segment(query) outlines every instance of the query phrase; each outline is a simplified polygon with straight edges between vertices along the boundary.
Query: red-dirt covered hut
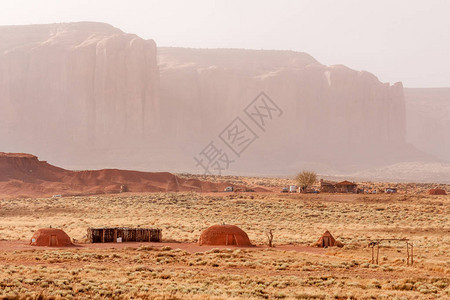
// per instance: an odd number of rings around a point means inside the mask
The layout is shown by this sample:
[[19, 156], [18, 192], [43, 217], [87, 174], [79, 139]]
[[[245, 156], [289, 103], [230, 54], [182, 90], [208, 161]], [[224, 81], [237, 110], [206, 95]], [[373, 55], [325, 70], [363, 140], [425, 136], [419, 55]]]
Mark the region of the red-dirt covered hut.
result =
[[73, 245], [70, 238], [63, 230], [54, 228], [44, 228], [36, 231], [32, 237], [30, 241], [30, 245], [35, 246], [40, 246], [61, 247], [68, 247]]
[[247, 246], [252, 246], [248, 236], [243, 230], [238, 227], [234, 225], [213, 225], [202, 232], [202, 233], [198, 241], [198, 245], [224, 245]]
[[342, 247], [344, 245], [340, 242], [335, 240], [335, 239], [328, 230], [319, 238], [319, 240], [313, 245], [315, 246], [324, 248], [336, 246], [338, 247]]
[[427, 192], [431, 195], [447, 195], [446, 191], [442, 189], [436, 188], [435, 189], [431, 189]]

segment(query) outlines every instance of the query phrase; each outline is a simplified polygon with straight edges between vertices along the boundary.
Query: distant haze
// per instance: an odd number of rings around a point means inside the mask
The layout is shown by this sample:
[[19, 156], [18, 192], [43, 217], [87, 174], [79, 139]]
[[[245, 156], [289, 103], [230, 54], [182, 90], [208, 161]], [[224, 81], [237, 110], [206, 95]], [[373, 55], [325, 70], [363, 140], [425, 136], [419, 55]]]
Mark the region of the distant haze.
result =
[[405, 87], [450, 87], [450, 42], [448, 38], [450, 1], [441, 0], [421, 1], [389, 1], [385, 0], [369, 1], [348, 0], [340, 1], [286, 1], [229, 1], [154, 1], [74, 0], [60, 1], [56, 0], [36, 1], [0, 1], [0, 25], [12, 25], [80, 21], [96, 21], [109, 23], [127, 32], [134, 33], [146, 39], [154, 39], [158, 46], [176, 46], [200, 48], [236, 48], [293, 50], [309, 53], [321, 63], [327, 65], [342, 64], [357, 70], [367, 70], [377, 75], [382, 82], [392, 82], [402, 81]]
[[448, 181], [450, 172], [448, 140], [444, 135], [448, 130], [448, 89], [409, 89], [412, 104], [406, 109], [403, 85], [382, 83], [372, 73], [354, 70], [342, 65], [324, 66], [308, 53], [276, 50], [209, 49], [158, 47], [152, 39], [146, 40], [105, 23], [79, 22], [13, 26], [0, 26], [0, 144], [2, 151], [32, 153], [56, 165], [74, 169], [85, 169], [110, 167], [145, 170], [225, 174], [276, 175], [291, 175], [301, 169], [313, 169], [318, 173], [349, 178], [380, 178], [392, 180]]

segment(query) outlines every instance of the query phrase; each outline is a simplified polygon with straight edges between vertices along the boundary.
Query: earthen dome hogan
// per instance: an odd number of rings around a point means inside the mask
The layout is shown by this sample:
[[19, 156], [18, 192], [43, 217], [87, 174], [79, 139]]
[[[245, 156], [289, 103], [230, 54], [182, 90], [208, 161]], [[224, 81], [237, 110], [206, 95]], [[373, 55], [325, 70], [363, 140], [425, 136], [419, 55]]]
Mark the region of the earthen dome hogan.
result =
[[251, 243], [247, 234], [243, 230], [238, 227], [234, 225], [213, 225], [205, 230], [201, 235], [198, 241], [199, 245], [224, 245], [247, 246], [251, 246]]
[[37, 246], [65, 247], [71, 246], [73, 245], [70, 238], [63, 230], [54, 228], [44, 228], [36, 231], [32, 237], [30, 241], [30, 245]]

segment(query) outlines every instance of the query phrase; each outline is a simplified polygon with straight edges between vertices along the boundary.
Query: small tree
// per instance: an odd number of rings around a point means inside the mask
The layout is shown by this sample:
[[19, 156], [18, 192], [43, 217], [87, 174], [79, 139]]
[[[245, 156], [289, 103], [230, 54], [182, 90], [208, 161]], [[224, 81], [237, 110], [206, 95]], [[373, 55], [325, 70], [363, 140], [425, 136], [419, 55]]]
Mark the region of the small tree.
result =
[[317, 180], [317, 175], [315, 172], [311, 171], [302, 171], [302, 172], [296, 175], [295, 180], [296, 181], [298, 186], [300, 187], [301, 191], [305, 191], [308, 187], [312, 186]]
[[274, 230], [270, 229], [266, 232], [266, 236], [268, 240], [268, 243], [269, 247], [273, 247], [273, 231]]

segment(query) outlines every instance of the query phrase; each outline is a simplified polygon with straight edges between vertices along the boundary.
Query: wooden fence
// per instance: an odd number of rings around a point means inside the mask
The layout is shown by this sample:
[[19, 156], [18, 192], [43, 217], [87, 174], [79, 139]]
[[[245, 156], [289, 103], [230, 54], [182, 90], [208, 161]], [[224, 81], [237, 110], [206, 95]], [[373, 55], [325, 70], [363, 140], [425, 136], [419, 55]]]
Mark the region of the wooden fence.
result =
[[115, 227], [105, 227], [103, 228], [87, 228], [87, 234], [88, 240], [92, 243], [103, 243], [126, 242], [161, 242], [162, 238], [162, 229], [137, 228]]

